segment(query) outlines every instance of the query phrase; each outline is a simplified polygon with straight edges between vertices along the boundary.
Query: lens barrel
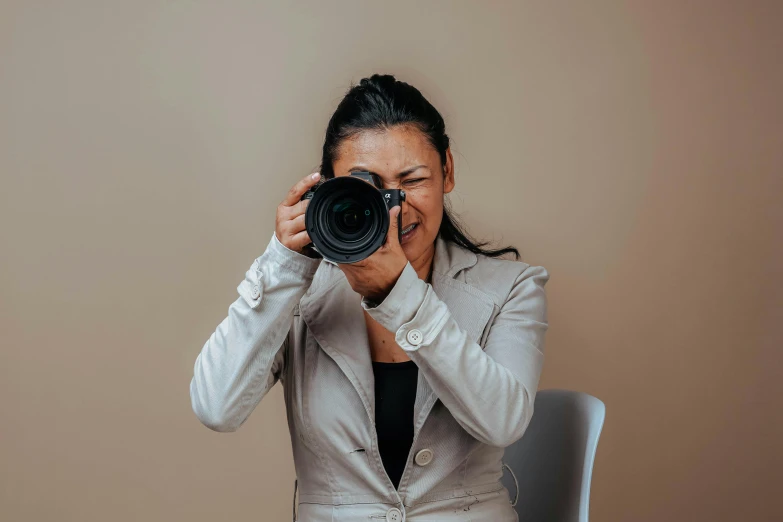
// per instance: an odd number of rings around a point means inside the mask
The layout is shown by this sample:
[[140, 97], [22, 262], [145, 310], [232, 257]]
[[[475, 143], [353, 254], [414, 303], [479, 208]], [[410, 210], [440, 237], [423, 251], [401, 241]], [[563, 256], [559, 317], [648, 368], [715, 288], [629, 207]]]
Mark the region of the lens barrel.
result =
[[389, 209], [381, 191], [366, 181], [352, 176], [342, 176], [327, 180], [318, 186], [312, 195], [308, 194], [310, 201], [305, 214], [305, 222], [309, 237], [317, 250], [324, 258], [337, 263], [353, 263], [365, 259], [383, 245], [389, 228]]

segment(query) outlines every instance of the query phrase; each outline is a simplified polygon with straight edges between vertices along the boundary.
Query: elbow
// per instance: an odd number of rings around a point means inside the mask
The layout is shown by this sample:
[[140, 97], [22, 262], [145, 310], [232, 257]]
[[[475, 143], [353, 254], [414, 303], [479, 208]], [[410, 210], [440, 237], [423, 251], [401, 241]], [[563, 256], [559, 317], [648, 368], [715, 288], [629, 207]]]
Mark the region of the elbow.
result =
[[214, 414], [214, 412], [208, 412], [200, 410], [193, 409], [201, 423], [211, 430], [217, 432], [226, 433], [235, 432], [239, 428], [239, 424], [230, 420], [224, 416]]
[[212, 431], [225, 433], [234, 432], [241, 426], [242, 422], [238, 422], [235, 417], [228, 414], [229, 409], [220, 401], [203, 399], [199, 391], [194, 378], [191, 384], [190, 390], [191, 400], [191, 404], [193, 411], [200, 422]]
[[533, 400], [526, 392], [522, 392], [521, 396], [517, 402], [517, 406], [513, 408], [509, 408], [507, 416], [493, 426], [492, 428], [484, 430], [484, 436], [482, 442], [492, 446], [504, 448], [510, 446], [521, 439], [529, 424], [532, 418], [533, 412]]
[[512, 429], [504, 429], [494, 430], [487, 433], [485, 438], [482, 442], [491, 446], [504, 448], [510, 446], [521, 438], [525, 430], [524, 426]]

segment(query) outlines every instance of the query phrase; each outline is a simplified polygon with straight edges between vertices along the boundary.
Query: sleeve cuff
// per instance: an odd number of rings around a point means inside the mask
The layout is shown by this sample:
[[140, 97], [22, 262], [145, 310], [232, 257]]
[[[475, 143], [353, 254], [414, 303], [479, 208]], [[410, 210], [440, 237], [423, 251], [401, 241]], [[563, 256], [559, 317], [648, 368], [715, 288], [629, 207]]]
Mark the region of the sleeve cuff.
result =
[[281, 243], [277, 238], [273, 231], [272, 237], [269, 243], [266, 251], [275, 262], [286, 268], [306, 277], [313, 277], [319, 266], [323, 258], [311, 258], [305, 255], [290, 249]]
[[395, 333], [395, 341], [405, 352], [415, 352], [421, 348], [431, 345], [443, 329], [451, 316], [446, 304], [438, 298], [431, 286], [428, 285], [427, 291], [423, 302], [411, 320], [403, 324]]
[[289, 249], [281, 244], [273, 233], [265, 252], [253, 262], [252, 266], [248, 269], [242, 282], [238, 285], [237, 290], [251, 308], [259, 308], [265, 291], [272, 287], [282, 284], [306, 284], [312, 280], [320, 264], [321, 258], [311, 258]]
[[375, 320], [390, 332], [396, 332], [401, 326], [409, 321], [414, 317], [421, 306], [430, 287], [425, 281], [421, 280], [412, 265], [408, 262], [391, 291], [379, 305], [365, 298], [362, 299], [362, 308]]
[[391, 291], [382, 303], [374, 307], [368, 299], [362, 299], [362, 306], [370, 316], [390, 332], [394, 333], [397, 344], [407, 352], [414, 352], [425, 346], [432, 344], [450, 317], [447, 305], [437, 297], [431, 285], [420, 279], [409, 262]]

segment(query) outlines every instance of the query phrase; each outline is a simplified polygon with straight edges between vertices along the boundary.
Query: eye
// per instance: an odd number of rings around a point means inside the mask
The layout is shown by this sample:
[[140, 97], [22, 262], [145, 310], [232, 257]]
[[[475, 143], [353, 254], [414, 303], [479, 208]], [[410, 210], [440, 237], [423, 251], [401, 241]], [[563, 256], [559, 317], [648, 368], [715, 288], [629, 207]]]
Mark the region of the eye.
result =
[[414, 179], [407, 180], [403, 183], [406, 185], [414, 184], [419, 182], [424, 181], [425, 178], [418, 178]]

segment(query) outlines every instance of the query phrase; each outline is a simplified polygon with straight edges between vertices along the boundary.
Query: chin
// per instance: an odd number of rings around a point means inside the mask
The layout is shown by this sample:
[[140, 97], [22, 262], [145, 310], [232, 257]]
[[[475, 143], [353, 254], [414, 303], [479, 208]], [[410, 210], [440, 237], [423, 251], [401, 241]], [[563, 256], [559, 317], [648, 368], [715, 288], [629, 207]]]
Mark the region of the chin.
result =
[[401, 245], [401, 247], [406, 256], [409, 260], [415, 259], [415, 254], [418, 252], [417, 241], [411, 241], [413, 242]]
[[[406, 256], [409, 260], [417, 259], [426, 249], [426, 245], [430, 244], [429, 240], [419, 235], [419, 237], [412, 238], [411, 242], [401, 245], [401, 246]], [[430, 241], [434, 242], [434, 238]]]

